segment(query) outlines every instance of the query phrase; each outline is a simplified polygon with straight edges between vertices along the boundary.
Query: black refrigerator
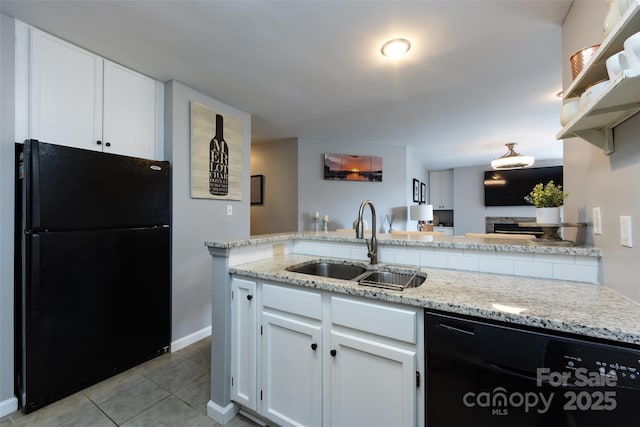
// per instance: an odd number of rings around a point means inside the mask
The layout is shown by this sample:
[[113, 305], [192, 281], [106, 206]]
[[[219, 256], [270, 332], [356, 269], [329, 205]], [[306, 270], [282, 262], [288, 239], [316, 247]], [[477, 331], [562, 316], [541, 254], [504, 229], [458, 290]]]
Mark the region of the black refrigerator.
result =
[[171, 248], [170, 241], [171, 203], [169, 163], [91, 151], [30, 140], [16, 146], [16, 224], [15, 255], [16, 393], [23, 411], [29, 412], [168, 351], [171, 325]]

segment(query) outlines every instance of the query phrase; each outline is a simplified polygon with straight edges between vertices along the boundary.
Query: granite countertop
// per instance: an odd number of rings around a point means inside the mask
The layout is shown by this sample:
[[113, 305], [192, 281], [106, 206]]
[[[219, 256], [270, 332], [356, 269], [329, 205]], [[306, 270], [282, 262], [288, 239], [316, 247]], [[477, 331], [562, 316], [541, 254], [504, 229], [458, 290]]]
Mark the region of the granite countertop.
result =
[[[397, 291], [361, 286], [355, 282], [307, 275], [286, 271], [285, 267], [320, 259], [314, 256], [290, 254], [234, 266], [229, 269], [230, 273], [329, 291], [420, 307], [435, 309], [552, 330], [640, 345], [640, 305], [606, 287], [587, 283], [571, 282], [483, 273], [429, 268], [421, 268], [428, 276], [425, 283], [419, 287]], [[335, 260], [339, 262], [367, 265], [361, 262], [346, 260]], [[385, 268], [385, 264], [378, 264], [378, 268]]]
[[[594, 257], [601, 257], [601, 249], [591, 246], [556, 246], [533, 243], [528, 240], [485, 238], [470, 238], [459, 236], [435, 236], [431, 235], [419, 236], [412, 234], [387, 234], [377, 233], [377, 240], [379, 245], [386, 245], [458, 249], [468, 249], [507, 252], [532, 253], [540, 253], [562, 255], [574, 255]], [[269, 243], [275, 243], [296, 240], [312, 240], [363, 244], [363, 240], [355, 238], [355, 232], [294, 232], [257, 236], [247, 239], [224, 241], [206, 241], [205, 245], [210, 248], [230, 248]]]

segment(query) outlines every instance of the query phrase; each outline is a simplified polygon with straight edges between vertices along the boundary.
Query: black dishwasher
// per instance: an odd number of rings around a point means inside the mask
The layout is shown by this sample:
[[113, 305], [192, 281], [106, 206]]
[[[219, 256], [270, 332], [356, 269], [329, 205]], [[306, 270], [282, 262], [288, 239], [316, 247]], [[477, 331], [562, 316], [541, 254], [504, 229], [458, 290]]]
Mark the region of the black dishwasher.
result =
[[576, 427], [637, 425], [640, 399], [640, 347], [568, 335], [550, 333], [544, 330], [522, 327], [501, 322], [430, 311], [426, 312], [425, 342], [426, 346], [426, 423], [428, 427], [572, 426]]

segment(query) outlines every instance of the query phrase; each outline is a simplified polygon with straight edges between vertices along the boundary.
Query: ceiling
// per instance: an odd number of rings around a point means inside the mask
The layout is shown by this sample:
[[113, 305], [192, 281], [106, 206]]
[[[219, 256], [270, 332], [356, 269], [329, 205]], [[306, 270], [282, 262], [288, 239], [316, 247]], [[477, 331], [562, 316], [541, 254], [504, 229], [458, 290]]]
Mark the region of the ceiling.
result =
[[[555, 140], [559, 125], [560, 98], [554, 96], [562, 87], [561, 25], [572, 0], [362, 1], [1, 1], [0, 11], [163, 82], [174, 79], [252, 115], [252, 144], [294, 137], [312, 138], [318, 141], [350, 141], [411, 146], [410, 155], [420, 157], [427, 170], [487, 164], [506, 152], [506, 142], [517, 141], [516, 151], [542, 159], [562, 158], [562, 143]], [[410, 39], [413, 45], [407, 56], [395, 61], [381, 56], [378, 49], [386, 40], [400, 36]]]

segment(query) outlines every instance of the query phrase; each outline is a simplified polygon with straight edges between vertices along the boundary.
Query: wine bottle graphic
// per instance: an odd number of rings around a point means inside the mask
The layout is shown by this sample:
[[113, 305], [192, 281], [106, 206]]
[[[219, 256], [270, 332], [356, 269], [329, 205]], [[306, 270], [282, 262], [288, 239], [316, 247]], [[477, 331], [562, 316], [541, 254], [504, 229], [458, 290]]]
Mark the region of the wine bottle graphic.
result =
[[214, 138], [210, 140], [209, 161], [209, 193], [218, 196], [224, 196], [228, 195], [229, 172], [229, 152], [228, 145], [223, 136], [223, 116], [216, 114], [216, 126]]

